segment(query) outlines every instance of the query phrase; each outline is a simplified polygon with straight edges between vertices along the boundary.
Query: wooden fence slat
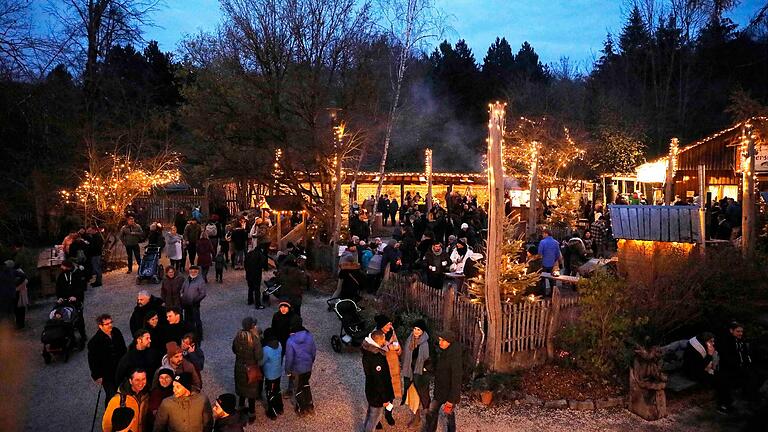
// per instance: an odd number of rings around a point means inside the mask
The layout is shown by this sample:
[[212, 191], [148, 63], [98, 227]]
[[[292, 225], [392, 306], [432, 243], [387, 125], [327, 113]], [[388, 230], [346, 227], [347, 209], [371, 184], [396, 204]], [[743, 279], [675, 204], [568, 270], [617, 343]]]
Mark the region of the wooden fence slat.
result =
[[679, 241], [688, 242], [695, 241], [691, 235], [691, 226], [692, 218], [691, 211], [687, 208], [683, 211], [679, 212], [680, 219], [679, 223], [680, 227], [679, 234]]

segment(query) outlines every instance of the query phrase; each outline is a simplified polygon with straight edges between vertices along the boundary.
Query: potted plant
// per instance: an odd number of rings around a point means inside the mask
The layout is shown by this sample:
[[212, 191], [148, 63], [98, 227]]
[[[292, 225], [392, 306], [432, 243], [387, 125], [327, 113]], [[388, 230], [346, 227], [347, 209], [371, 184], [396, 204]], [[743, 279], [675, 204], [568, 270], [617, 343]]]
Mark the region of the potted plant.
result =
[[488, 376], [484, 376], [479, 378], [474, 381], [472, 386], [474, 390], [479, 391], [480, 395], [481, 401], [484, 405], [489, 406], [493, 403], [495, 389], [493, 388], [492, 383]]

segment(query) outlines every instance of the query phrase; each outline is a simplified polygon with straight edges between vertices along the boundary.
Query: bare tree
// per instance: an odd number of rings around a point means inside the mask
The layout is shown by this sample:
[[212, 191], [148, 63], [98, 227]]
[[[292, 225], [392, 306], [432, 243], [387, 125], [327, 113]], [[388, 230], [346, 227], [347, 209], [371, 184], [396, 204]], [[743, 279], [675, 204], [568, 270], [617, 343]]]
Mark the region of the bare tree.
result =
[[432, 0], [378, 0], [378, 7], [383, 23], [387, 26], [384, 30], [396, 45], [397, 53], [392, 83], [392, 100], [386, 125], [383, 146], [382, 156], [379, 166], [379, 177], [374, 204], [373, 218], [376, 215], [379, 195], [381, 195], [388, 152], [391, 141], [392, 131], [398, 116], [402, 88], [407, 68], [411, 59], [426, 42], [439, 36], [442, 32], [442, 20]]
[[56, 58], [57, 47], [48, 38], [43, 37], [39, 29], [34, 29], [32, 24], [34, 19], [31, 13], [31, 0], [0, 0], [0, 76], [7, 79], [35, 79], [46, 73]]

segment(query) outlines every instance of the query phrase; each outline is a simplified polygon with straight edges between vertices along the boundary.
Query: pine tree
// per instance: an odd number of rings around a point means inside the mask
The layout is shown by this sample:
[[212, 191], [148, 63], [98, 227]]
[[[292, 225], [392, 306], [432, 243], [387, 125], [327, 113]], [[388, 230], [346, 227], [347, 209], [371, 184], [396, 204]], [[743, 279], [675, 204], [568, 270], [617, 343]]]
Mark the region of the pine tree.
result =
[[514, 66], [515, 74], [519, 79], [535, 81], [547, 81], [549, 77], [549, 73], [547, 68], [541, 62], [538, 55], [530, 44], [526, 41], [522, 45], [514, 59]]
[[625, 25], [619, 38], [619, 44], [620, 50], [623, 54], [634, 55], [648, 48], [651, 43], [651, 36], [650, 31], [647, 26], [637, 5], [635, 5], [631, 12], [626, 25]]
[[485, 57], [483, 62], [482, 73], [488, 94], [487, 100], [501, 99], [505, 97], [505, 91], [512, 77], [514, 70], [514, 56], [512, 52], [511, 47], [505, 38], [500, 39], [497, 37], [495, 42], [491, 44]]

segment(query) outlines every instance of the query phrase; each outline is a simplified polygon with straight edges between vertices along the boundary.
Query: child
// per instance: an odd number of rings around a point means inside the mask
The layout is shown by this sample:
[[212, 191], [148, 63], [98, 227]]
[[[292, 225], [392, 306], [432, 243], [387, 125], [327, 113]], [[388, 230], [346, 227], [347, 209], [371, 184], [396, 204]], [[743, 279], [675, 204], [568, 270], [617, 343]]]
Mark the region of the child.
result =
[[223, 284], [223, 272], [226, 267], [227, 263], [227, 258], [225, 252], [220, 250], [215, 258], [215, 265], [216, 281]]

